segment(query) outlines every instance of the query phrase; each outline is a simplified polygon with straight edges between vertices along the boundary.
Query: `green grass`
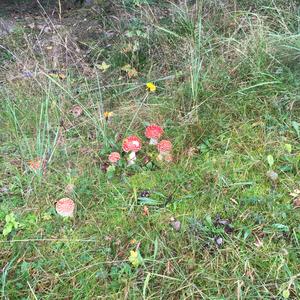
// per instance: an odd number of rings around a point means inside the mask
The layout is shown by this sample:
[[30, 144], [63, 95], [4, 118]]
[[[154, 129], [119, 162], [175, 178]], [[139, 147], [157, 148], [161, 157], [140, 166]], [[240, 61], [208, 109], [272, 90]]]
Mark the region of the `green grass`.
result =
[[[290, 193], [299, 188], [300, 147], [299, 90], [299, 13], [296, 2], [256, 0], [251, 5], [246, 1], [232, 1], [226, 5], [216, 1], [177, 2], [161, 4], [157, 1], [119, 1], [112, 8], [84, 9], [63, 14], [62, 24], [75, 24], [72, 32], [58, 28], [59, 45], [51, 44], [51, 35], [19, 26], [10, 36], [0, 39], [0, 43], [6, 50], [0, 53], [1, 70], [0, 91], [0, 231], [11, 226], [5, 217], [12, 213], [19, 226], [13, 227], [7, 236], [1, 235], [0, 245], [1, 295], [3, 299], [294, 299], [300, 298], [299, 268], [300, 230], [299, 222], [300, 210], [293, 207]], [[134, 168], [127, 166], [125, 152], [113, 175], [105, 172], [108, 153], [121, 150], [122, 139], [131, 133], [142, 137], [143, 145]], [[167, 165], [156, 160], [157, 151], [148, 144], [143, 132], [149, 123], [157, 123], [164, 127], [164, 137], [172, 141], [174, 161]], [[70, 197], [76, 202], [75, 218], [63, 219], [55, 212], [55, 202], [62, 197]], [[47, 162], [45, 171], [34, 172], [29, 168], [30, 161], [40, 157]], [[90, 27], [98, 34], [80, 34], [79, 46], [84, 50], [76, 51], [74, 45], [80, 26]], [[138, 250], [142, 258], [140, 265], [135, 268], [129, 259], [131, 250]], [[127, 64], [138, 71], [137, 76], [131, 77], [120, 69]], [[144, 85], [150, 80], [158, 86], [156, 92], [148, 93]], [[274, 183], [268, 178], [267, 173], [272, 168], [280, 178]], [[83, 109], [82, 115], [75, 118], [71, 111], [75, 104]], [[182, 222], [179, 232], [171, 226], [172, 218]], [[115, 114], [107, 122], [104, 117], [105, 110]], [[104, 60], [110, 67], [104, 72], [99, 67]], [[52, 75], [53, 69], [65, 76], [64, 80]], [[90, 24], [79, 25], [82, 13]], [[54, 60], [49, 43], [58, 50]], [[75, 186], [74, 191], [65, 191], [69, 183]], [[150, 191], [149, 199], [141, 197], [144, 191]], [[22, 71], [30, 71], [34, 76], [27, 78]], [[275, 163], [271, 164], [268, 158], [271, 154]], [[148, 207], [149, 215], [145, 215], [144, 206]]]

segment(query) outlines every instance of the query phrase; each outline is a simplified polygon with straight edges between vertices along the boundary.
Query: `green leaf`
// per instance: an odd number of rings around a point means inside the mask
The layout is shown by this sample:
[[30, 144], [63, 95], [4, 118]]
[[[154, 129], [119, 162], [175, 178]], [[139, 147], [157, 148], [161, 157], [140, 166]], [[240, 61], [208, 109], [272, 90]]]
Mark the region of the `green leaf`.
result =
[[247, 228], [245, 228], [243, 238], [245, 240], [250, 236], [252, 232], [251, 229]]
[[212, 219], [210, 215], [207, 215], [205, 218], [205, 222], [207, 226], [212, 226], [213, 222], [212, 223]]
[[289, 232], [289, 227], [287, 225], [276, 223], [277, 224], [272, 224], [272, 228], [273, 228], [279, 231], [284, 232]]
[[103, 61], [101, 65], [97, 64], [96, 65], [97, 68], [103, 72], [106, 72], [107, 69], [109, 69], [110, 65], [109, 65], [105, 62]]
[[274, 163], [274, 159], [272, 155], [268, 155], [267, 157], [267, 161], [269, 165], [270, 169], [272, 167]]
[[6, 223], [12, 222], [15, 221], [14, 213], [9, 213], [11, 214], [6, 215], [5, 219]]
[[148, 285], [150, 280], [151, 274], [152, 273], [148, 273], [144, 282], [143, 289], [143, 299], [146, 299], [146, 294]]
[[284, 146], [287, 152], [290, 153], [292, 152], [292, 145], [290, 144], [285, 144]]
[[11, 223], [7, 223], [4, 228], [3, 231], [3, 236], [6, 236], [12, 232], [13, 228], [13, 224]]
[[290, 294], [289, 290], [284, 290], [282, 293], [282, 295], [284, 299], [288, 299], [290, 295]]
[[115, 166], [111, 166], [113, 165], [109, 166], [107, 169], [107, 172], [113, 173], [115, 170], [116, 169]]
[[139, 200], [139, 204], [146, 205], [157, 205], [161, 204], [161, 202], [157, 200], [145, 197], [139, 197], [138, 200]]

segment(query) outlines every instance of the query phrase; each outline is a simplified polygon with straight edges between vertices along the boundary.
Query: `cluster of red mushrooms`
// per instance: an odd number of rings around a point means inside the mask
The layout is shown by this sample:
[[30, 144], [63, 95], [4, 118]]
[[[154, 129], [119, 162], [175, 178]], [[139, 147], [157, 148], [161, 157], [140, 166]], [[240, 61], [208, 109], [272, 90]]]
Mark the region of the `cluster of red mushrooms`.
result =
[[[172, 160], [172, 156], [171, 152], [172, 148], [172, 143], [168, 140], [162, 140], [159, 142], [160, 137], [163, 135], [164, 131], [160, 126], [156, 125], [151, 125], [146, 128], [145, 135], [150, 140], [149, 144], [156, 146], [159, 153], [157, 159], [162, 161], [171, 162]], [[125, 153], [129, 153], [128, 159], [128, 165], [134, 164], [136, 159], [136, 153], [141, 150], [142, 144], [141, 139], [134, 135], [132, 135], [124, 139], [122, 146], [122, 148]], [[61, 198], [56, 204], [56, 211], [60, 216], [65, 217], [72, 217], [74, 213], [75, 208], [75, 204], [73, 200], [69, 198]], [[108, 157], [108, 159], [113, 166], [120, 160], [121, 156], [119, 152], [112, 152]]]
[[[163, 128], [157, 125], [151, 125], [146, 128], [145, 132], [145, 136], [150, 140], [149, 145], [155, 145], [159, 153], [157, 159], [163, 161], [170, 162], [173, 160], [171, 152], [172, 148], [172, 143], [168, 140], [162, 140], [159, 142], [160, 137], [164, 134]], [[127, 153], [129, 152], [128, 161], [128, 165], [134, 165], [136, 158], [136, 153], [141, 149], [142, 145], [141, 139], [134, 135], [124, 138], [122, 146], [122, 150]], [[109, 162], [114, 165], [120, 160], [121, 156], [119, 152], [112, 152], [108, 157]]]

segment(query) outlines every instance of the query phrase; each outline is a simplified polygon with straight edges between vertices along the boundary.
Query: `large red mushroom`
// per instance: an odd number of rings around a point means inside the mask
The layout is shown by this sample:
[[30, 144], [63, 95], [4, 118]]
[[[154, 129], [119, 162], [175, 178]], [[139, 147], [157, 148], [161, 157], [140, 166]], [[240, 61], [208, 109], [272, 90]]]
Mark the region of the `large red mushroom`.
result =
[[129, 136], [123, 141], [122, 150], [127, 153], [130, 152], [128, 160], [128, 164], [131, 165], [135, 163], [134, 161], [136, 160], [136, 152], [138, 152], [141, 148], [141, 140], [136, 136]]
[[74, 201], [69, 198], [63, 198], [58, 201], [57, 200], [56, 206], [56, 210], [59, 215], [65, 217], [72, 217], [74, 212], [75, 206]]
[[149, 145], [157, 145], [158, 141], [159, 137], [160, 138], [164, 131], [163, 130], [160, 126], [156, 125], [153, 124], [153, 125], [148, 126], [145, 131], [145, 136], [150, 139]]

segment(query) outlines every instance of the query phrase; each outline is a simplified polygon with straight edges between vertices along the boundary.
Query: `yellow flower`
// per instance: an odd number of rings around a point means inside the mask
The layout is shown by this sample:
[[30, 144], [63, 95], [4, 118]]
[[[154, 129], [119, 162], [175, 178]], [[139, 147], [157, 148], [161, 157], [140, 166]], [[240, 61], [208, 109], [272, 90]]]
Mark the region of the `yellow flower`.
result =
[[148, 82], [146, 85], [146, 89], [151, 92], [155, 92], [157, 88], [152, 82]]
[[108, 111], [104, 112], [104, 118], [107, 120], [113, 116], [113, 112], [106, 112]]

